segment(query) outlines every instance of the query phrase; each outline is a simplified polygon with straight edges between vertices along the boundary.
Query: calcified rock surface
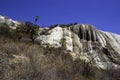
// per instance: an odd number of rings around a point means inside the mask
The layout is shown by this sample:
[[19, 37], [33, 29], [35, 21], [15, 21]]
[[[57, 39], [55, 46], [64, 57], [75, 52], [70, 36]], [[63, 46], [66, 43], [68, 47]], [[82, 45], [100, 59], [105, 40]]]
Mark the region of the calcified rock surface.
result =
[[22, 22], [16, 21], [9, 18], [5, 16], [1, 16], [0, 14], [0, 26], [2, 22], [3, 23], [7, 23], [5, 24], [9, 25], [10, 28], [15, 29], [16, 29], [17, 26], [21, 24], [22, 24]]
[[65, 51], [69, 52], [72, 55], [73, 59], [74, 60], [79, 59], [87, 61], [85, 62], [90, 62], [95, 66], [101, 69], [106, 69], [109, 65], [116, 68], [119, 67], [120, 67], [120, 35], [114, 34], [115, 33], [106, 32], [98, 30], [94, 27], [92, 25], [84, 24], [77, 24], [72, 26], [61, 28], [63, 27], [57, 26], [53, 28], [40, 28], [40, 30], [37, 38], [36, 39], [39, 43], [41, 46], [46, 47], [53, 47], [55, 48], [64, 47]]

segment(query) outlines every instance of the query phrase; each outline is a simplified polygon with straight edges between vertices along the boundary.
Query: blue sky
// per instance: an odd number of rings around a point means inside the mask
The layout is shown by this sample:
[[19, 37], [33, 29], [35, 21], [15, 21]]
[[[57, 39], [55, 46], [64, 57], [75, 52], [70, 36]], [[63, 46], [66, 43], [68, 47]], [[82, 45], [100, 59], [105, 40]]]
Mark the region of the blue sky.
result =
[[9, 17], [15, 20], [28, 21], [34, 22], [34, 16], [36, 16], [36, 15], [40, 17], [39, 21], [37, 22], [38, 24], [43, 26], [47, 26], [55, 24], [65, 23], [65, 24], [77, 22], [81, 24], [91, 24], [95, 26], [96, 26], [97, 29], [101, 29], [102, 30], [111, 32], [118, 33], [120, 34], [120, 0], [0, 0], [0, 15], [4, 15]]

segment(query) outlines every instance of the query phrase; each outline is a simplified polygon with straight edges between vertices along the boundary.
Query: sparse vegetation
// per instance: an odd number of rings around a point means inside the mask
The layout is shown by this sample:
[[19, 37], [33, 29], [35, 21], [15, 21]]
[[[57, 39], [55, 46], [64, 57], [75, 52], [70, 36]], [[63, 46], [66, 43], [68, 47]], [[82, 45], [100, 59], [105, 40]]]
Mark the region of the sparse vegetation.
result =
[[57, 24], [49, 26], [50, 29], [52, 29], [56, 27], [57, 26], [59, 25]]
[[30, 22], [26, 22], [25, 25], [22, 25], [16, 29], [19, 34], [20, 38], [24, 36], [26, 36], [31, 39], [34, 44], [34, 40], [38, 34], [39, 28], [39, 26], [38, 25], [34, 25], [34, 24]]
[[[36, 44], [27, 43], [21, 42], [20, 41], [16, 42], [16, 40], [18, 40], [22, 37], [27, 37], [31, 39], [35, 39], [35, 38], [38, 33], [39, 28], [38, 26], [31, 23], [32, 22], [27, 22], [23, 25], [22, 25], [15, 30], [10, 29], [7, 24], [1, 24], [0, 29], [0, 72], [0, 80], [120, 80], [120, 69], [114, 69], [110, 66], [111, 67], [106, 70], [100, 70], [90, 64], [90, 62], [86, 62], [79, 59], [73, 60], [72, 56], [67, 52], [64, 51], [64, 46], [66, 41], [65, 37], [61, 39], [61, 43], [63, 43], [63, 46], [59, 48], [48, 48], [50, 47], [44, 48]], [[65, 27], [67, 25], [61, 25], [61, 27]], [[50, 28], [53, 28], [57, 25], [54, 26]], [[47, 44], [45, 45], [49, 45], [51, 44]], [[78, 23], [73, 24], [75, 25]], [[72, 25], [71, 23], [69, 26]]]
[[52, 29], [56, 27], [57, 26], [59, 26], [63, 28], [75, 25], [79, 24], [76, 22], [75, 23], [67, 24], [57, 24], [49, 26], [50, 29]]
[[0, 36], [5, 36], [5, 37], [13, 39], [15, 41], [19, 40], [18, 39], [18, 35], [16, 31], [17, 30], [14, 30], [10, 28], [9, 27], [7, 24], [2, 24], [0, 27]]
[[23, 37], [27, 37], [27, 38], [32, 40], [33, 44], [34, 42], [34, 40], [38, 34], [39, 28], [39, 26], [38, 25], [34, 25], [34, 24], [30, 22], [26, 22], [25, 24], [21, 25], [18, 27], [16, 27], [18, 28], [14, 30], [10, 28], [7, 24], [1, 24], [0, 27], [0, 32], [1, 36], [2, 36], [13, 39], [14, 41], [18, 41], [19, 40]]

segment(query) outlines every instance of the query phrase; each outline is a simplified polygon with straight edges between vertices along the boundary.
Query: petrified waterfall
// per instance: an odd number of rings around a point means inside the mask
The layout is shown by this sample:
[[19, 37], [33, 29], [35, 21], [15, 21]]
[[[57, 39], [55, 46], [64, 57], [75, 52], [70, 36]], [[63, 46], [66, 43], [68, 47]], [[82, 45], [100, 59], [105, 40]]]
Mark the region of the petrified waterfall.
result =
[[[112, 33], [102, 31], [98, 30], [94, 27], [92, 25], [84, 24], [79, 24], [75, 25], [70, 25], [72, 26], [61, 28], [63, 27], [57, 26], [51, 29], [46, 29], [46, 33], [50, 33], [46, 35], [44, 34], [39, 34], [38, 38], [37, 36], [37, 41], [40, 41], [40, 45], [44, 46], [44, 47], [48, 46], [49, 47], [56, 47], [54, 48], [62, 47], [63, 42], [60, 40], [64, 38], [65, 39], [64, 43], [66, 47], [66, 51], [70, 51], [69, 52], [73, 57], [74, 60], [78, 58], [82, 60], [84, 60], [88, 62], [92, 60], [92, 65], [93, 63], [96, 67], [104, 69], [107, 68], [108, 65], [112, 65], [114, 67], [120, 67], [120, 35], [119, 35]], [[42, 30], [41, 28], [40, 33]]]
[[[84, 25], [85, 24], [77, 25], [73, 27], [70, 27], [71, 29], [74, 33], [78, 34], [79, 37], [81, 40], [86, 40], [86, 41], [97, 41], [97, 30], [93, 27], [91, 25]], [[77, 28], [76, 28], [77, 27]], [[76, 29], [77, 29], [77, 30]], [[76, 32], [77, 31], [77, 32]]]

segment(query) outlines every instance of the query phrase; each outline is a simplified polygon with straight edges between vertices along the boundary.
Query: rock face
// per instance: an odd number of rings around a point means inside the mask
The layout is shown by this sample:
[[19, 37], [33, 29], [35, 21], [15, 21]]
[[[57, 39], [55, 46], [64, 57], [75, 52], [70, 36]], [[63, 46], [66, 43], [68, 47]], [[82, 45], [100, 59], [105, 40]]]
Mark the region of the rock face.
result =
[[[62, 47], [66, 52], [69, 52], [73, 58], [73, 60], [79, 59], [84, 60], [87, 62], [92, 62], [94, 65], [95, 66], [99, 68], [105, 69], [110, 65], [111, 65], [116, 68], [119, 67], [120, 67], [120, 35], [108, 32], [101, 31], [96, 29], [94, 26], [87, 24], [74, 24], [76, 25], [71, 25], [62, 27], [59, 25], [53, 27], [45, 28], [40, 28], [39, 31], [38, 35], [36, 39], [36, 40], [42, 47], [49, 48], [53, 47], [54, 48], [58, 48]], [[15, 29], [19, 25], [23, 23], [16, 21], [15, 21], [11, 19], [4, 16], [0, 16], [0, 23], [6, 23], [10, 28]]]
[[[94, 26], [87, 24], [73, 24], [71, 25], [58, 25], [50, 27], [44, 28], [46, 27], [41, 27], [40, 26], [38, 35], [35, 40], [35, 43], [39, 43], [34, 45], [30, 42], [19, 41], [16, 43], [15, 41], [3, 36], [4, 37], [0, 37], [0, 80], [119, 80], [120, 78], [120, 35], [108, 32], [100, 31], [102, 30], [97, 30]], [[6, 24], [12, 29], [16, 29], [17, 26], [25, 23], [21, 23], [8, 18], [3, 16], [0, 16], [0, 25], [5, 23]]]
[[21, 22], [17, 21], [15, 21], [5, 16], [1, 16], [0, 14], [0, 24], [4, 23], [8, 25], [9, 25], [10, 28], [15, 29], [16, 29], [17, 26], [21, 24]]
[[67, 27], [67, 26], [63, 28], [59, 26], [55, 26], [54, 28], [40, 28], [40, 30], [37, 38], [36, 39], [37, 43], [38, 41], [40, 45], [44, 47], [53, 47], [55, 48], [64, 47], [65, 51], [69, 52], [72, 55], [73, 59], [74, 60], [79, 59], [87, 61], [85, 62], [90, 62], [95, 66], [98, 68], [105, 69], [110, 65], [115, 68], [120, 67], [120, 35], [114, 34], [115, 33], [106, 32], [95, 29], [96, 28], [91, 25], [85, 24], [78, 24]]

